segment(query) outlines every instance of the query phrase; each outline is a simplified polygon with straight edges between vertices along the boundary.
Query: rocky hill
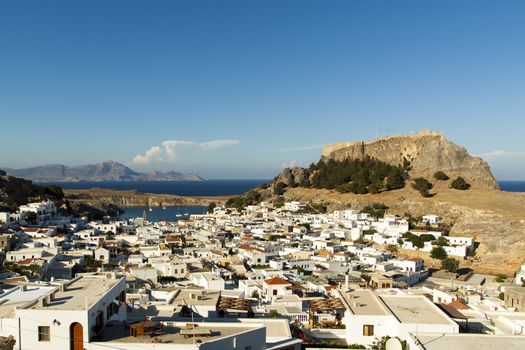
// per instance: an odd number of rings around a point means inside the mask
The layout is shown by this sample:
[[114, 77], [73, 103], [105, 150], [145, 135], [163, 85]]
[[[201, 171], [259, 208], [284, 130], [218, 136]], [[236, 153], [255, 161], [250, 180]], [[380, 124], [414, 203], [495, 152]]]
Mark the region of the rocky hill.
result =
[[21, 205], [26, 204], [32, 201], [52, 200], [58, 203], [59, 205], [63, 203], [64, 195], [62, 189], [56, 186], [41, 186], [33, 184], [32, 181], [6, 175], [4, 171], [0, 171], [0, 211], [14, 211]]
[[[314, 206], [320, 204], [330, 210], [349, 208], [360, 210], [364, 207], [373, 203], [384, 203], [391, 214], [419, 216], [429, 214], [441, 215], [452, 228], [450, 235], [474, 237], [479, 244], [475, 256], [461, 262], [463, 266], [469, 266], [479, 272], [512, 274], [525, 260], [525, 193], [512, 193], [500, 191], [487, 163], [480, 158], [469, 155], [465, 148], [455, 144], [445, 138], [441, 133], [425, 131], [410, 135], [388, 137], [365, 142], [348, 142], [325, 146], [320, 163], [324, 163], [324, 167], [337, 167], [339, 163], [350, 160], [375, 159], [403, 169], [406, 183], [403, 187], [383, 191], [357, 193], [353, 191], [341, 191], [336, 187], [314, 186], [316, 174], [319, 174], [319, 165], [314, 164], [308, 168], [288, 168], [283, 170], [271, 183], [249, 192], [239, 199], [234, 199], [230, 201], [243, 205], [262, 200], [280, 203], [284, 201], [297, 200]], [[410, 185], [416, 177], [425, 177], [432, 185], [432, 196], [424, 197]], [[451, 189], [452, 179], [461, 176], [472, 186], [467, 190]], [[436, 180], [433, 174], [442, 170], [451, 179], [444, 181]], [[337, 171], [332, 171], [331, 175], [337, 175]]]
[[324, 147], [322, 157], [324, 159], [344, 160], [350, 158], [363, 158], [367, 156], [395, 165], [404, 163], [405, 158], [410, 164], [409, 174], [412, 178], [419, 177], [426, 177], [431, 178], [436, 171], [444, 171], [450, 178], [460, 176], [464, 178], [470, 183], [476, 186], [493, 189], [499, 188], [497, 183], [490, 170], [489, 166], [483, 159], [469, 155], [466, 149], [448, 140], [439, 132], [433, 132], [425, 129], [417, 133], [406, 135], [392, 136], [369, 141], [347, 142], [337, 143]]
[[159, 171], [155, 171], [148, 173], [142, 173], [136, 172], [120, 163], [112, 161], [106, 161], [98, 164], [84, 165], [69, 167], [64, 165], [56, 164], [45, 165], [22, 169], [4, 169], [9, 175], [37, 181], [180, 181], [187, 180], [198, 181], [203, 179], [199, 176], [194, 174], [183, 174], [178, 172], [172, 171], [164, 173]]

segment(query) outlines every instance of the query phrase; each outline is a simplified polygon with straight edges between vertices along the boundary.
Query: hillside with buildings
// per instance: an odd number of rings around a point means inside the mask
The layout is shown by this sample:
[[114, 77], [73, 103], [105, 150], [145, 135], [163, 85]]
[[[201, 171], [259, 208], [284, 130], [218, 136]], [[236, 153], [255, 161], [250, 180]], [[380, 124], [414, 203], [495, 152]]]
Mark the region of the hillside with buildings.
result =
[[[421, 206], [421, 217], [394, 215], [401, 208], [377, 203], [362, 207], [331, 209], [323, 205], [286, 199], [281, 204], [264, 202], [238, 209], [217, 204], [206, 213], [169, 221], [151, 222], [144, 216], [124, 220], [107, 218], [99, 220], [62, 213], [53, 201], [27, 203], [10, 212], [0, 212], [0, 246], [3, 258], [0, 279], [0, 340], [24, 349], [142, 349], [195, 349], [217, 349], [298, 350], [304, 347], [349, 346], [356, 349], [376, 349], [391, 337], [398, 339], [409, 349], [442, 350], [452, 343], [465, 350], [473, 342], [484, 345], [475, 349], [508, 348], [509, 344], [525, 345], [520, 329], [525, 319], [525, 264], [505, 275], [488, 275], [460, 267], [473, 256], [486, 253], [477, 238], [450, 232], [437, 206]], [[328, 201], [322, 191], [297, 188], [286, 192], [285, 196], [319, 196], [320, 201]], [[410, 195], [406, 189], [382, 193], [387, 196]]]
[[[480, 158], [469, 155], [465, 148], [449, 141], [441, 133], [425, 130], [411, 135], [392, 136], [365, 142], [348, 142], [325, 146], [320, 162], [307, 168], [286, 168], [270, 184], [254, 190], [237, 199], [229, 200], [238, 208], [263, 200], [279, 203], [286, 201], [298, 201], [316, 206], [322, 205], [330, 210], [348, 208], [359, 210], [368, 205], [378, 202], [387, 205], [391, 214], [417, 216], [430, 212], [438, 214], [452, 227], [451, 235], [464, 235], [475, 238], [479, 245], [476, 256], [472, 257], [465, 263], [479, 271], [509, 273], [515, 270], [525, 258], [525, 194], [500, 191], [487, 163]], [[379, 179], [379, 185], [374, 185], [374, 172], [360, 172], [360, 163], [369, 168], [376, 162], [385, 172], [385, 176]], [[389, 188], [389, 172], [385, 164], [403, 177], [403, 184], [395, 188]], [[415, 184], [415, 179], [424, 179], [428, 186], [423, 193]], [[457, 178], [464, 179], [465, 187], [453, 188]], [[334, 169], [341, 169], [341, 163], [344, 171], [350, 170], [347, 177], [341, 176], [341, 171], [330, 171]], [[364, 182], [363, 190], [352, 185], [355, 181]], [[357, 164], [357, 171], [350, 168]], [[319, 181], [320, 174], [324, 182]]]

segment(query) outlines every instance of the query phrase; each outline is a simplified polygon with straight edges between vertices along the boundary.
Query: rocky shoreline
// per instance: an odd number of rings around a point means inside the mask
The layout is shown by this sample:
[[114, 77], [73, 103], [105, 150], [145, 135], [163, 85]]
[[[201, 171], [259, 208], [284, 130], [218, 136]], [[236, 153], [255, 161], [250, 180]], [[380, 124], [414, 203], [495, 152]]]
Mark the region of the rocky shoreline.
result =
[[134, 207], [149, 206], [154, 207], [179, 205], [188, 206], [196, 205], [203, 206], [208, 206], [212, 201], [219, 205], [223, 204], [232, 196], [182, 196], [166, 194], [160, 194], [144, 193], [133, 190], [118, 190], [95, 188], [91, 189], [71, 190], [64, 190], [65, 198], [73, 204], [80, 203], [87, 204], [96, 208], [101, 208], [110, 204], [120, 207]]

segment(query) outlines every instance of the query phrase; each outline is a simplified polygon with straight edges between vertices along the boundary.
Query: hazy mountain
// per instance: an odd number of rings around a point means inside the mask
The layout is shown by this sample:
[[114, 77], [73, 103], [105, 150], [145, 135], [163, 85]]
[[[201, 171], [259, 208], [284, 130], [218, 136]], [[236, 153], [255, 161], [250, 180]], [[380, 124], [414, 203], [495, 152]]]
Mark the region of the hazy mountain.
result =
[[200, 176], [193, 174], [184, 174], [179, 172], [171, 171], [165, 173], [158, 171], [153, 171], [149, 173], [141, 173], [134, 171], [122, 164], [112, 161], [106, 161], [98, 164], [84, 165], [70, 167], [58, 164], [52, 164], [21, 169], [4, 169], [9, 175], [28, 179], [35, 181], [171, 181], [194, 180], [203, 180]]

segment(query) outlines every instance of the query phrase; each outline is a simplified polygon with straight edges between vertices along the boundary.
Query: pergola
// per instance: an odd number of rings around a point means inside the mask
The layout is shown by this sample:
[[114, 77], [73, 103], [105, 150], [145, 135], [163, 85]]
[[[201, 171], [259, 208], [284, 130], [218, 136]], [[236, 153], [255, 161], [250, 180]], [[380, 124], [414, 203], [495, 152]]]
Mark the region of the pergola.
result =
[[319, 312], [323, 312], [325, 313], [342, 310], [346, 310], [346, 307], [340, 299], [333, 298], [329, 298], [325, 299], [317, 299], [309, 301], [309, 316], [311, 327], [314, 320], [315, 313]]
[[217, 308], [218, 311], [229, 312], [234, 311], [240, 312], [244, 311], [248, 313], [252, 313], [252, 301], [248, 299], [233, 298], [229, 297], [225, 297], [221, 296], [218, 301]]

